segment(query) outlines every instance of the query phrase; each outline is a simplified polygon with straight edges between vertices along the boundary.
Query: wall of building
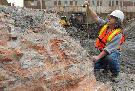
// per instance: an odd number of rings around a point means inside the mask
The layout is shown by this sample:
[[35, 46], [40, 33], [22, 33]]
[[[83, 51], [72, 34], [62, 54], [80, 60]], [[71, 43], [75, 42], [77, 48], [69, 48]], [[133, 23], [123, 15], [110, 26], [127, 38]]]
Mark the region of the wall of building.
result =
[[[135, 15], [135, 0], [88, 0], [92, 9], [98, 13], [98, 14], [103, 15], [110, 13], [114, 10], [117, 9], [121, 10], [126, 14], [126, 18], [129, 19], [133, 18]], [[42, 8], [45, 9], [54, 11], [59, 12], [85, 12], [85, 8], [82, 7], [82, 5], [85, 0], [42, 0]], [[40, 0], [24, 0], [24, 6], [30, 8], [41, 9], [41, 7]], [[32, 4], [36, 3], [35, 4], [35, 5]]]
[[[24, 7], [36, 9], [45, 9], [46, 8], [45, 5], [45, 0], [24, 0]], [[42, 2], [41, 3], [41, 1], [42, 1]]]

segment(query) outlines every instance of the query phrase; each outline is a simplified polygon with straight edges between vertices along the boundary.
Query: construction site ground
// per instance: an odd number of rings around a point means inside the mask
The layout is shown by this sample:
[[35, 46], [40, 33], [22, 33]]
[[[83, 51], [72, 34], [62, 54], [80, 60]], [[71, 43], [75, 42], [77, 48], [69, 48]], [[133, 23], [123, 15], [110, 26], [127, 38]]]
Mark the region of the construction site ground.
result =
[[118, 82], [112, 82], [110, 78], [110, 74], [106, 73], [98, 72], [95, 76], [93, 70], [93, 63], [92, 56], [96, 54], [96, 50], [94, 46], [94, 43], [97, 33], [98, 24], [91, 24], [88, 30], [79, 30], [73, 27], [67, 28], [69, 29], [64, 29], [59, 23], [59, 16], [55, 13], [50, 12], [45, 10], [36, 10], [24, 8], [8, 7], [4, 6], [0, 6], [0, 91], [135, 91], [135, 39], [135, 20], [133, 19], [125, 23], [124, 28], [125, 28], [124, 32], [126, 36], [126, 40], [122, 48], [121, 55], [121, 68]]

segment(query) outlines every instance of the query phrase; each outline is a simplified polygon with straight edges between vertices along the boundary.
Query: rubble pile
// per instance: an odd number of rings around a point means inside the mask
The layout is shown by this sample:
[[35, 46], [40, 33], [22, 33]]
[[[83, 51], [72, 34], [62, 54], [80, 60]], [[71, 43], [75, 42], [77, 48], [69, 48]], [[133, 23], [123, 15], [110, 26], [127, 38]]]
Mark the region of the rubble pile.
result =
[[[133, 18], [133, 19], [129, 21], [125, 21], [124, 24], [123, 29], [124, 27], [123, 33], [125, 34], [126, 38], [126, 40], [122, 48], [121, 53], [121, 68], [119, 78], [119, 82], [117, 83], [113, 83], [111, 84], [112, 88], [112, 91], [134, 91], [135, 89], [135, 58], [134, 53], [135, 55], [135, 29], [134, 31], [135, 27], [135, 18]], [[86, 30], [88, 29], [84, 30], [77, 30], [77, 29], [73, 27], [68, 29], [67, 31], [69, 34], [71, 36], [77, 40], [79, 40], [82, 47], [87, 50], [87, 52], [91, 55], [95, 55], [97, 54], [96, 49], [94, 46], [94, 40], [97, 36], [97, 30], [99, 27], [97, 26], [99, 25], [94, 23], [89, 26], [88, 31]], [[108, 74], [99, 73], [96, 78], [97, 80], [105, 83], [110, 81], [110, 78]]]
[[75, 27], [72, 27], [72, 26], [66, 29], [66, 33], [67, 32], [69, 36], [73, 37], [76, 41], [79, 41], [81, 46], [87, 50], [87, 51], [90, 55], [94, 55], [96, 51], [94, 47], [93, 49], [94, 43], [93, 39], [96, 39], [98, 35], [98, 31], [99, 27], [97, 23], [93, 23], [91, 24], [85, 25], [85, 28], [79, 29]]
[[[92, 31], [98, 28], [96, 24], [90, 26], [89, 25], [90, 29], [82, 31], [75, 28], [70, 28], [66, 30], [60, 26], [58, 22], [60, 17], [56, 14], [44, 11], [45, 10], [36, 10], [20, 8], [0, 6], [0, 91], [59, 91], [111, 91], [111, 89], [114, 91], [135, 91], [134, 85], [135, 81], [134, 74], [135, 73], [134, 68], [135, 63], [134, 58], [134, 48], [135, 50], [134, 41], [134, 28], [135, 24], [134, 21], [130, 22], [128, 27], [126, 25], [126, 32], [127, 40], [123, 46], [121, 58], [122, 59], [120, 77], [120, 81], [117, 83], [111, 83], [107, 75], [99, 74], [98, 77], [100, 78], [95, 77], [93, 73], [93, 63], [90, 55], [95, 55], [96, 51], [94, 47], [94, 40], [93, 40], [96, 36], [96, 32]], [[101, 83], [105, 81], [105, 84]], [[109, 87], [111, 84], [112, 88]]]
[[0, 91], [56, 91], [111, 91], [111, 87], [102, 83], [97, 82], [93, 73], [93, 63], [91, 58], [85, 50], [81, 47], [79, 42], [67, 35], [66, 31], [60, 26], [58, 22], [59, 18], [56, 14], [48, 13], [45, 11], [26, 9], [17, 8], [11, 7], [0, 7], [0, 63]]
[[71, 36], [76, 39], [79, 39], [81, 41], [88, 39], [95, 39], [97, 37], [98, 33], [97, 34], [98, 28], [99, 28], [97, 23], [90, 23], [92, 24], [88, 24], [82, 25], [82, 28], [77, 28], [72, 26], [66, 29], [67, 33]]
[[135, 29], [134, 31], [135, 27], [135, 18], [133, 18], [133, 19], [127, 22], [125, 26], [125, 35], [128, 37], [126, 38], [133, 41], [135, 40], [131, 40], [135, 38], [135, 31], [134, 33]]

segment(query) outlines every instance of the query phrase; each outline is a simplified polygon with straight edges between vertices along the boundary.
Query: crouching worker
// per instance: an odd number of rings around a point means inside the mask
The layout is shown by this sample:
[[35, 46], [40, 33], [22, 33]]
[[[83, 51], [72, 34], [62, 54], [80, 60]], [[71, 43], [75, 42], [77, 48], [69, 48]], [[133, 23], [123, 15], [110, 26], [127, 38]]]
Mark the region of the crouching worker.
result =
[[95, 47], [99, 50], [99, 54], [94, 56], [93, 57], [94, 63], [94, 67], [95, 71], [97, 69], [106, 69], [108, 67], [111, 73], [112, 73], [112, 77], [116, 78], [119, 74], [120, 68], [120, 48], [122, 43], [124, 42], [125, 38], [123, 33], [122, 32], [123, 28], [122, 27], [122, 23], [124, 18], [124, 14], [123, 12], [119, 10], [115, 10], [110, 14], [107, 16], [107, 20], [106, 21], [102, 19], [101, 20], [93, 10], [89, 7], [89, 4], [86, 0], [84, 3], [85, 7], [86, 5], [86, 10], [88, 17], [89, 17], [95, 21], [96, 23], [97, 21], [99, 25], [101, 25], [101, 27], [100, 27], [98, 33], [99, 31], [99, 34], [97, 38], [95, 43]]

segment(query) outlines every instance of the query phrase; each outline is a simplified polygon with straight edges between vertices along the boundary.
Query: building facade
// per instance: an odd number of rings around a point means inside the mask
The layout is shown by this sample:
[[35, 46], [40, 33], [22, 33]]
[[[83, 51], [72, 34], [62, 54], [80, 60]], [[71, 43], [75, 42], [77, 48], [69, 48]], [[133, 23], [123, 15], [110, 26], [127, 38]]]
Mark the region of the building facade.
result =
[[[28, 8], [40, 9], [44, 9], [51, 10], [58, 12], [85, 12], [85, 8], [82, 7], [82, 5], [85, 0], [24, 0], [24, 6]], [[101, 15], [107, 14], [111, 12], [116, 9], [122, 10], [126, 15], [127, 20], [128, 19], [132, 19], [131, 18], [135, 17], [135, 0], [88, 0], [92, 9], [97, 13]]]
[[51, 8], [56, 11], [65, 12], [75, 11], [73, 12], [77, 11], [84, 11], [83, 7], [82, 9], [82, 2], [83, 4], [84, 0], [48, 0], [50, 1], [46, 1], [46, 9], [51, 9]]
[[46, 9], [45, 5], [45, 1], [47, 0], [24, 0], [24, 7], [36, 9]]
[[[111, 12], [116, 9], [122, 10], [126, 15], [127, 20], [128, 19], [135, 18], [135, 0], [88, 0], [90, 4], [90, 5], [94, 11], [98, 12], [97, 13], [102, 15], [107, 14]], [[79, 11], [84, 12], [85, 10], [82, 6], [82, 5], [85, 0], [48, 0], [48, 1], [46, 0], [45, 7], [46, 5], [46, 9], [49, 9], [54, 10], [58, 12], [71, 12], [69, 11], [77, 12]]]

